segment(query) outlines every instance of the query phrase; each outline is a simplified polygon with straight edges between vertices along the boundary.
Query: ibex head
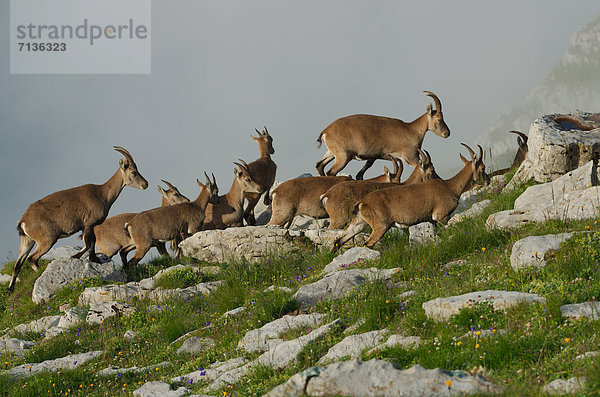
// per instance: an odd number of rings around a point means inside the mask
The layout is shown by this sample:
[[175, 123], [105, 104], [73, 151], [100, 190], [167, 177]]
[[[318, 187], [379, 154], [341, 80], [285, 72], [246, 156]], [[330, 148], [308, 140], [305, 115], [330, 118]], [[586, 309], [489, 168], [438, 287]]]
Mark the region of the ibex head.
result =
[[123, 184], [128, 185], [135, 188], [143, 190], [148, 187], [148, 182], [139, 172], [131, 154], [125, 149], [119, 146], [114, 146], [114, 149], [123, 155], [125, 159], [120, 159], [119, 162], [120, 169], [122, 173], [123, 179]]
[[181, 194], [177, 188], [169, 182], [165, 180], [160, 180], [164, 183], [170, 188], [165, 190], [158, 184], [158, 190], [162, 195], [168, 205], [172, 205], [191, 201], [188, 198]]
[[234, 170], [234, 174], [236, 179], [240, 185], [243, 192], [254, 193], [263, 193], [264, 189], [254, 178], [254, 176], [250, 170], [247, 163], [243, 160], [240, 159], [241, 164], [235, 162], [233, 163], [237, 166]]
[[[479, 149], [479, 155], [476, 155], [474, 151], [467, 145], [463, 143], [461, 143], [469, 152], [471, 156], [471, 164], [473, 172], [473, 176], [472, 178], [475, 183], [485, 186], [489, 184], [490, 180], [489, 176], [485, 173], [485, 166], [482, 159], [483, 157], [483, 150], [481, 146], [477, 145]], [[460, 154], [459, 156], [465, 165], [470, 162]]]
[[259, 145], [260, 145], [263, 141], [266, 146], [269, 153], [270, 154], [274, 154], [273, 141], [273, 139], [268, 132], [268, 131], [265, 125], [263, 132], [262, 130], [262, 132], [257, 129], [254, 130], [258, 133], [258, 137], [252, 136], [251, 134], [251, 138], [256, 141]]
[[418, 148], [419, 156], [419, 161], [417, 165], [421, 170], [423, 182], [432, 179], [440, 179], [436, 172], [429, 153]]
[[433, 93], [429, 91], [424, 91], [424, 93], [432, 98], [435, 104], [435, 109], [433, 109], [433, 105], [431, 103], [427, 106], [428, 122], [428, 130], [432, 131], [437, 135], [446, 138], [450, 136], [450, 131], [443, 118], [441, 102], [437, 96]]
[[517, 135], [517, 142], [519, 147], [516, 154], [512, 164], [510, 168], [518, 168], [521, 164], [528, 156], [528, 136], [521, 132], [512, 130], [514, 131], [508, 131]]
[[206, 180], [206, 185], [202, 184], [197, 178], [197, 184], [203, 189], [207, 189], [209, 195], [208, 202], [213, 205], [218, 205], [220, 200], [218, 192], [219, 193], [214, 174], [212, 174], [212, 182], [206, 173], [204, 173]]

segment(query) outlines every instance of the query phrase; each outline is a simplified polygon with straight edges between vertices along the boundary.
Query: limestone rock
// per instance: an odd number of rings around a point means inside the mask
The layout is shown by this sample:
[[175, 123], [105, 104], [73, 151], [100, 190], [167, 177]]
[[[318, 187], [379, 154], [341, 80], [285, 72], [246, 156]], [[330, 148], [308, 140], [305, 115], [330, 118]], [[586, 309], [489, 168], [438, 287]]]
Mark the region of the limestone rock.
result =
[[114, 301], [110, 302], [92, 303], [86, 318], [86, 322], [92, 324], [101, 324], [105, 319], [116, 315], [121, 316], [126, 316], [133, 313], [138, 309], [128, 304]]
[[543, 267], [547, 264], [544, 259], [544, 254], [549, 250], [555, 250], [559, 248], [560, 244], [573, 236], [573, 233], [564, 233], [560, 234], [554, 234], [539, 236], [530, 236], [517, 241], [513, 245], [510, 259], [511, 265], [514, 269], [519, 269], [532, 266], [539, 267]]
[[57, 326], [62, 316], [60, 315], [54, 315], [52, 316], [47, 316], [31, 322], [27, 324], [21, 324], [14, 327], [12, 331], [18, 333], [45, 333], [49, 329]]
[[210, 338], [198, 337], [190, 337], [189, 339], [185, 340], [181, 347], [177, 350], [177, 354], [181, 355], [182, 354], [197, 354], [197, 353], [212, 347], [215, 346], [214, 340]]
[[562, 315], [570, 319], [576, 319], [587, 318], [592, 320], [596, 320], [600, 319], [600, 302], [596, 301], [591, 301], [589, 302], [580, 303], [574, 304], [569, 304], [561, 306], [560, 309]]
[[435, 230], [435, 224], [430, 222], [423, 222], [409, 227], [409, 243], [411, 246], [416, 245], [423, 245], [428, 243], [434, 240], [436, 235]]
[[238, 348], [242, 349], [248, 352], [260, 351], [264, 352], [284, 341], [278, 337], [287, 331], [302, 328], [312, 328], [320, 324], [323, 317], [320, 313], [313, 313], [311, 314], [302, 314], [294, 316], [288, 315], [282, 317], [266, 324], [260, 328], [248, 331], [238, 344]]
[[8, 339], [0, 339], [0, 353], [7, 353], [21, 357], [26, 353], [24, 352], [37, 344], [37, 342], [33, 342], [14, 338]]
[[329, 349], [326, 355], [322, 356], [318, 363], [321, 364], [340, 360], [346, 357], [348, 357], [352, 359], [359, 358], [364, 350], [371, 348], [380, 344], [388, 332], [387, 330], [376, 330], [361, 334], [351, 335], [346, 337], [341, 341]]
[[470, 208], [458, 213], [455, 213], [448, 221], [447, 225], [451, 226], [456, 224], [466, 219], [473, 218], [479, 215], [491, 204], [491, 200], [487, 199], [473, 204]]
[[53, 337], [68, 330], [70, 328], [76, 325], [81, 322], [85, 321], [88, 311], [87, 309], [80, 307], [72, 307], [64, 314], [60, 317], [58, 323], [54, 326], [50, 327], [46, 332], [45, 338]]
[[72, 281], [85, 278], [98, 277], [108, 281], [122, 282], [126, 280], [126, 275], [122, 272], [121, 267], [110, 261], [102, 263], [94, 263], [87, 260], [68, 258], [59, 258], [50, 263], [40, 277], [36, 278], [32, 294], [32, 299], [35, 303], [39, 304], [49, 299], [60, 289], [68, 285]]
[[76, 367], [103, 354], [103, 351], [94, 351], [90, 352], [71, 355], [52, 360], [47, 360], [40, 363], [23, 364], [6, 371], [2, 371], [2, 374], [14, 379], [20, 379], [31, 376], [41, 372], [54, 372], [66, 369], [75, 369]]
[[120, 368], [115, 366], [110, 366], [104, 369], [95, 373], [99, 376], [117, 376], [118, 374], [133, 373], [141, 373], [150, 371], [155, 370], [158, 368], [165, 368], [171, 365], [170, 363], [165, 361], [155, 365], [152, 365], [140, 368], [136, 366], [124, 368]]
[[43, 255], [40, 259], [50, 261], [61, 258], [70, 258], [82, 249], [84, 247], [78, 246], [64, 246], [60, 247], [54, 247], [50, 249], [47, 253]]
[[334, 258], [329, 264], [325, 266], [324, 271], [327, 273], [329, 273], [347, 268], [360, 261], [373, 260], [379, 259], [380, 255], [379, 251], [373, 250], [369, 248], [365, 247], [355, 247], [348, 250], [342, 254]]
[[188, 382], [192, 381], [193, 383], [202, 382], [213, 382], [224, 374], [235, 369], [243, 366], [248, 363], [248, 360], [242, 357], [237, 357], [224, 362], [217, 362], [212, 364], [205, 369], [201, 368], [197, 371], [181, 376], [172, 378], [171, 382]]
[[383, 269], [372, 268], [368, 269], [356, 269], [344, 270], [331, 273], [314, 283], [303, 285], [292, 297], [304, 308], [312, 307], [321, 300], [328, 299], [335, 299], [343, 296], [351, 290], [364, 284], [378, 279], [383, 280], [389, 279], [399, 269]]
[[557, 379], [544, 386], [541, 390], [542, 392], [554, 395], [573, 394], [583, 392], [585, 388], [586, 379], [583, 377], [573, 377], [566, 380], [561, 379]]
[[147, 382], [133, 392], [133, 395], [139, 397], [181, 397], [186, 395], [189, 393], [189, 389], [183, 387], [173, 390], [169, 384], [161, 381], [151, 381]]
[[[428, 370], [418, 364], [406, 370], [400, 370], [392, 363], [379, 360], [372, 360], [364, 362], [357, 360], [350, 360], [329, 365], [325, 367], [312, 367], [291, 377], [286, 383], [278, 386], [264, 396], [271, 397], [285, 397], [306, 395], [311, 396], [369, 396], [373, 395], [384, 396], [439, 396], [477, 394], [497, 394], [502, 392], [501, 388], [479, 375], [472, 376], [463, 371], [448, 371], [437, 369]], [[449, 380], [451, 387], [445, 386]]]
[[588, 352], [581, 354], [575, 357], [576, 360], [580, 360], [592, 357], [598, 356], [600, 353], [599, 351], [588, 351]]
[[422, 305], [426, 315], [436, 321], [446, 321], [453, 315], [459, 313], [461, 309], [471, 306], [476, 303], [486, 302], [492, 305], [495, 310], [504, 310], [510, 307], [523, 302], [545, 304], [545, 299], [539, 295], [514, 291], [485, 290], [487, 291], [478, 291], [450, 297], [442, 298], [438, 298], [423, 303]]
[[131, 330], [127, 330], [123, 336], [123, 337], [126, 341], [130, 341], [137, 337], [137, 333], [134, 331], [130, 329]]
[[196, 285], [185, 288], [167, 289], [157, 288], [148, 292], [145, 296], [151, 300], [160, 301], [169, 298], [189, 299], [198, 295], [208, 295], [222, 284], [222, 281], [213, 281], [215, 282], [200, 283]]
[[246, 308], [242, 306], [228, 311], [223, 314], [223, 317], [226, 318], [234, 317], [246, 311]]
[[[11, 281], [12, 277], [10, 274], [0, 274], [0, 284], [4, 283], [8, 283]], [[16, 282], [19, 282], [20, 280], [19, 276], [18, 278], [17, 276]]]
[[387, 348], [391, 348], [399, 346], [405, 349], [413, 349], [418, 347], [421, 343], [421, 338], [417, 336], [410, 336], [394, 335], [390, 335], [386, 342], [375, 347], [366, 353], [371, 354], [376, 351], [380, 351]]

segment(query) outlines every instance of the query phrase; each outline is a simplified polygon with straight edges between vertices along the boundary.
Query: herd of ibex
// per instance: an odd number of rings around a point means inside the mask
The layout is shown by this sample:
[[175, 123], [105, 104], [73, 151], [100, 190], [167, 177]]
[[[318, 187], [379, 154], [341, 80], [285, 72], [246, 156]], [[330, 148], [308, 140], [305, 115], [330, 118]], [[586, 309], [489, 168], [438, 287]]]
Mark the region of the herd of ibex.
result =
[[[474, 184], [487, 184], [489, 180], [482, 157], [483, 149], [479, 146], [479, 155], [463, 143], [470, 155], [470, 161], [459, 154], [464, 166], [454, 177], [444, 181], [437, 175], [428, 152], [421, 147], [427, 130], [447, 139], [451, 133], [443, 118], [441, 102], [433, 92], [425, 91], [436, 105], [429, 104], [424, 114], [411, 122], [371, 115], [354, 115], [337, 119], [322, 131], [317, 141], [326, 145], [327, 151], [316, 167], [320, 176], [291, 179], [282, 183], [269, 194], [275, 180], [276, 166], [270, 156], [274, 154], [273, 140], [266, 128], [251, 138], [258, 142], [260, 158], [248, 164], [242, 160], [235, 164], [233, 184], [227, 194], [219, 196], [215, 178], [205, 174], [206, 183], [197, 182], [201, 190], [194, 202], [182, 195], [175, 186], [164, 180], [169, 189], [157, 188], [163, 197], [162, 206], [138, 213], [126, 213], [107, 218], [110, 208], [126, 185], [145, 190], [149, 184], [139, 172], [131, 154], [120, 146], [113, 147], [125, 158], [119, 160], [119, 170], [103, 185], [89, 184], [56, 192], [37, 201], [29, 206], [17, 225], [20, 241], [19, 253], [8, 289], [12, 291], [23, 263], [27, 260], [36, 272], [39, 259], [60, 239], [81, 231], [85, 246], [72, 257], [77, 258], [89, 251], [89, 260], [98, 262], [95, 249], [111, 258], [119, 252], [124, 266], [136, 265], [154, 245], [162, 255], [168, 255], [165, 243], [170, 241], [176, 257], [180, 255], [178, 245], [184, 238], [201, 230], [222, 229], [255, 224], [254, 208], [264, 193], [264, 205], [271, 205], [272, 215], [268, 225], [290, 227], [295, 216], [301, 214], [316, 218], [330, 218], [329, 229], [340, 229], [349, 224], [345, 233], [334, 245], [335, 250], [369, 225], [373, 229], [365, 246], [372, 247], [393, 224], [408, 226], [427, 221], [445, 224], [458, 203], [460, 195]], [[365, 172], [377, 159], [391, 160], [394, 166], [393, 174], [384, 166], [384, 175], [362, 181]], [[510, 168], [518, 167], [527, 155], [527, 136], [517, 131], [510, 131], [517, 134], [518, 152]], [[366, 164], [358, 173], [355, 180], [347, 176], [336, 176], [352, 159], [366, 160]], [[415, 168], [404, 182], [399, 181], [404, 167], [402, 160]], [[324, 167], [334, 159], [334, 164], [325, 176]], [[128, 262], [127, 254], [135, 249], [134, 255]], [[505, 168], [493, 174], [509, 171]], [[37, 242], [35, 250], [29, 254]]]

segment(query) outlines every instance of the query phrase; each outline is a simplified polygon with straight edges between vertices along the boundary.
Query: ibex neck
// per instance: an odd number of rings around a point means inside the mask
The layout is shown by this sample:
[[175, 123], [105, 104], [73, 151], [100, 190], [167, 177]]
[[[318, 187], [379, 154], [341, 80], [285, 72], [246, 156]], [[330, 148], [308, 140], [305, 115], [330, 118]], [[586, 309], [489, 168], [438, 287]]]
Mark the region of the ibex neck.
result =
[[270, 158], [270, 155], [267, 143], [265, 142], [260, 142], [259, 145], [259, 156], [262, 158]]
[[196, 199], [193, 203], [194, 205], [204, 209], [207, 207], [210, 194], [209, 193], [208, 189], [204, 188], [202, 188], [200, 193]]
[[413, 131], [419, 136], [421, 143], [425, 135], [428, 130], [429, 124], [428, 119], [429, 117], [427, 112], [415, 120], [410, 123], [411, 126], [413, 130]]
[[121, 192], [124, 186], [124, 182], [121, 170], [119, 168], [108, 181], [102, 185], [102, 194], [105, 202], [112, 204], [117, 198]]
[[230, 206], [234, 208], [239, 208], [243, 206], [243, 202], [244, 198], [242, 189], [237, 179], [234, 178], [234, 180], [229, 191], [225, 196], [226, 199]]
[[472, 180], [473, 176], [472, 162], [469, 161], [455, 176], [448, 180], [448, 182], [450, 189], [456, 196], [460, 196], [467, 188], [470, 184]]
[[161, 203], [161, 207], [164, 207], [168, 205], [166, 198], [163, 195]]

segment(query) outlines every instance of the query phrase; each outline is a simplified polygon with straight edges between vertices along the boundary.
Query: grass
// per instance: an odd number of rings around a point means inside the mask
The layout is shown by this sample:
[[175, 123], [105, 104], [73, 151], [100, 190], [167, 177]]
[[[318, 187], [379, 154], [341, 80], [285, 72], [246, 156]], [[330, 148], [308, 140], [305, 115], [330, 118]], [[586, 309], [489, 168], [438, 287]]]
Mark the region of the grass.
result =
[[[506, 395], [535, 396], [540, 394], [541, 386], [557, 378], [587, 376], [586, 395], [596, 395], [600, 390], [600, 358], [574, 359], [578, 355], [598, 348], [600, 330], [599, 321], [567, 321], [560, 314], [560, 305], [600, 299], [600, 226], [595, 220], [529, 224], [512, 231], [487, 230], [484, 223], [490, 213], [510, 208], [526, 185], [513, 191], [488, 194], [492, 204], [479, 216], [441, 230], [435, 243], [410, 247], [406, 235], [393, 230], [380, 242], [381, 258], [377, 261], [358, 262], [354, 267], [400, 268], [393, 278], [395, 288], [384, 282], [367, 283], [340, 299], [320, 302], [312, 310], [323, 314], [325, 322], [341, 320], [328, 334], [304, 347], [294, 364], [281, 371], [258, 366], [241, 382], [218, 390], [217, 395], [262, 395], [294, 374], [316, 364], [328, 350], [347, 335], [345, 328], [360, 322], [354, 334], [386, 328], [390, 333], [419, 336], [423, 341], [417, 349], [389, 348], [363, 354], [362, 359], [377, 358], [394, 362], [403, 369], [418, 363], [428, 368], [460, 369], [483, 374], [502, 387]], [[152, 276], [158, 271], [180, 263], [192, 265], [189, 269], [168, 272], [157, 280], [157, 285], [166, 288], [184, 288], [202, 282], [220, 279], [223, 284], [209, 296], [197, 296], [186, 300], [168, 299], [158, 303], [143, 299], [133, 302], [138, 312], [126, 317], [113, 317], [98, 325], [79, 324], [63, 334], [44, 341], [36, 334], [19, 335], [40, 342], [22, 358], [1, 353], [0, 364], [6, 368], [93, 350], [104, 350], [103, 356], [72, 371], [40, 374], [16, 383], [0, 375], [0, 395], [79, 395], [126, 396], [146, 381], [170, 379], [234, 357], [256, 358], [258, 354], [240, 351], [236, 346], [245, 332], [299, 309], [289, 292], [278, 289], [267, 291], [268, 286], [288, 287], [293, 291], [322, 277], [322, 270], [335, 256], [328, 252], [308, 248], [282, 255], [273, 254], [263, 262], [231, 261], [222, 265], [219, 276], [205, 276], [193, 267], [207, 265], [185, 257], [177, 262], [167, 258], [157, 258], [127, 271], [128, 280], [137, 281]], [[74, 304], [85, 287], [106, 284], [98, 279], [88, 279], [71, 283], [44, 305], [36, 305], [30, 300], [33, 283], [37, 275], [24, 265], [14, 295], [0, 294], [0, 330], [48, 315], [60, 314], [59, 307], [65, 303]], [[503, 313], [484, 303], [464, 310], [446, 322], [438, 323], [427, 318], [421, 305], [431, 299], [487, 289], [511, 290], [541, 294], [547, 300], [547, 305], [518, 305]], [[510, 265], [510, 252], [514, 243], [522, 237], [567, 231], [585, 231], [546, 255], [547, 267], [515, 270]], [[215, 347], [194, 355], [178, 355], [176, 339], [188, 332], [215, 340]], [[171, 366], [139, 374], [124, 374], [103, 378], [94, 373], [110, 365], [123, 367], [155, 365], [163, 361], [171, 362]], [[302, 328], [279, 335], [287, 340], [303, 335], [308, 331]], [[235, 317], [224, 318], [222, 314], [241, 305], [246, 310]], [[138, 334], [130, 343], [123, 340], [123, 334], [130, 329]], [[203, 384], [185, 384], [194, 393], [202, 394]]]

